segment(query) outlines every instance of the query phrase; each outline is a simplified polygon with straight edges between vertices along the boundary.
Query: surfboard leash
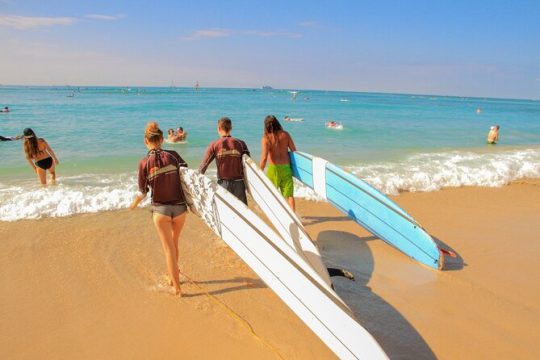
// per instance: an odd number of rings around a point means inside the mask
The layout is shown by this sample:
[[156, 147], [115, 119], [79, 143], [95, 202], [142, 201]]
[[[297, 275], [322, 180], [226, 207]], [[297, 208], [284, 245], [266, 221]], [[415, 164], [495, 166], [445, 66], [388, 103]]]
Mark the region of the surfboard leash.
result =
[[273, 352], [281, 359], [284, 360], [284, 358], [281, 354], [278, 349], [266, 340], [257, 334], [249, 322], [243, 318], [226, 304], [218, 298], [207, 291], [195, 281], [188, 276], [184, 273], [180, 271], [180, 274], [184, 276], [191, 284], [195, 286], [200, 290], [208, 297], [220, 306], [225, 309], [229, 316], [238, 322], [244, 327], [247, 328], [252, 335], [254, 337], [260, 342], [267, 347]]

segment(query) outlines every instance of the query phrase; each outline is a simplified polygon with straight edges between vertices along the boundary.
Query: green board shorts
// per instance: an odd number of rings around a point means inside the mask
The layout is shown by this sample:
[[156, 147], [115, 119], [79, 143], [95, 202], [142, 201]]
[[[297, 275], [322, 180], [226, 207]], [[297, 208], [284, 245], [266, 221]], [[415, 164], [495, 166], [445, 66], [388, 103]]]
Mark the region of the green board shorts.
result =
[[291, 168], [289, 164], [279, 165], [273, 165], [269, 164], [267, 172], [267, 176], [270, 180], [280, 191], [285, 198], [293, 197], [294, 189], [294, 185], [292, 176], [292, 172]]

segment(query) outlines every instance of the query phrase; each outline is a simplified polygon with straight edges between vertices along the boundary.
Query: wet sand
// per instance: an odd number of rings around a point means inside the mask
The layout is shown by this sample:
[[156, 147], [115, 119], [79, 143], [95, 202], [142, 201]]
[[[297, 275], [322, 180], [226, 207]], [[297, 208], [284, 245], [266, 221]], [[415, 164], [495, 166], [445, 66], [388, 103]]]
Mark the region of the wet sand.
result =
[[[181, 270], [199, 284], [195, 285], [184, 278], [184, 297], [179, 299], [166, 293], [165, 264], [158, 238], [152, 226], [148, 208], [59, 218], [0, 223], [0, 357], [14, 359], [45, 358], [234, 358], [289, 359], [334, 358], [333, 354], [257, 277], [254, 273], [195, 216], [190, 215], [180, 241]], [[540, 337], [536, 327], [540, 320], [540, 265], [536, 258], [540, 250], [540, 181], [528, 180], [500, 188], [459, 188], [430, 193], [405, 193], [394, 198], [439, 241], [459, 254], [458, 258], [447, 260], [447, 271], [437, 272], [419, 264], [372, 236], [327, 204], [301, 201], [298, 206], [310, 234], [318, 243], [327, 264], [350, 269], [356, 276], [356, 282], [335, 278], [336, 289], [355, 312], [359, 320], [376, 338], [392, 359], [415, 359], [538, 358], [540, 354]]]

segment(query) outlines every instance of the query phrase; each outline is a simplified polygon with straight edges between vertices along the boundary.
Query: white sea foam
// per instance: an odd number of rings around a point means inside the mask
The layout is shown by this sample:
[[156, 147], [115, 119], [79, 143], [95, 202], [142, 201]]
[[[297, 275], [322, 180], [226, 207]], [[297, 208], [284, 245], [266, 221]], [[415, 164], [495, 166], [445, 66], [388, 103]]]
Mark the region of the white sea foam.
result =
[[[435, 191], [445, 187], [472, 186], [486, 186], [490, 187], [501, 186], [520, 178], [540, 178], [540, 149], [527, 149], [488, 153], [456, 151], [437, 153], [428, 153], [414, 155], [400, 162], [389, 162], [360, 165], [347, 166], [344, 168], [388, 194], [396, 194], [400, 191]], [[13, 221], [23, 219], [35, 219], [43, 217], [59, 217], [82, 213], [90, 213], [127, 208], [135, 196], [137, 189], [135, 172], [122, 174], [85, 174], [68, 177], [59, 177], [57, 186], [45, 188], [39, 186], [35, 178], [16, 182], [3, 181], [0, 185], [0, 221]], [[310, 189], [296, 182], [295, 187], [295, 197], [319, 201], [323, 200]], [[215, 178], [215, 170], [208, 175]], [[147, 198], [143, 204], [149, 204]]]
[[540, 178], [540, 149], [526, 149], [492, 153], [483, 153], [458, 151], [421, 154], [414, 155], [399, 163], [383, 163], [352, 166], [346, 167], [346, 169], [387, 194], [397, 194], [401, 191], [435, 191], [445, 187], [475, 186], [494, 187], [502, 186], [514, 180], [525, 178]]
[[0, 220], [7, 221], [13, 221], [23, 219], [35, 219], [43, 217], [59, 217], [82, 213], [90, 213], [118, 209], [127, 208], [133, 199], [137, 190], [135, 174], [101, 175], [90, 174], [59, 178], [58, 185], [45, 188], [40, 187], [35, 180], [21, 182], [15, 185], [3, 187], [0, 193]]

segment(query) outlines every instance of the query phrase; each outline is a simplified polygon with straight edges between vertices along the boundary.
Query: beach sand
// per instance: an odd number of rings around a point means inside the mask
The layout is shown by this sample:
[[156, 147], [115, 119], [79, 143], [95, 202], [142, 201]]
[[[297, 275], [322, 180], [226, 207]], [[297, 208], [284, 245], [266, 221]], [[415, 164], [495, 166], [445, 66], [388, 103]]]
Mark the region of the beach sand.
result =
[[[198, 286], [184, 279], [182, 299], [166, 294], [165, 261], [148, 209], [139, 209], [8, 223], [0, 221], [0, 358], [20, 359], [51, 358], [105, 359], [194, 358], [321, 359], [336, 357], [257, 277], [254, 273], [195, 216], [190, 215], [180, 241], [181, 270], [196, 282]], [[310, 234], [318, 243], [327, 264], [350, 269], [356, 276], [356, 282], [335, 278], [336, 290], [352, 308], [360, 321], [393, 359], [449, 359], [510, 358], [531, 359], [540, 357], [540, 333], [536, 329], [540, 319], [540, 263], [536, 258], [540, 249], [540, 180], [526, 180], [501, 188], [458, 188], [429, 193], [404, 193], [394, 198], [440, 242], [458, 253], [458, 258], [448, 260], [446, 271], [438, 272], [417, 263], [368, 233], [326, 203], [299, 201], [298, 206]]]

